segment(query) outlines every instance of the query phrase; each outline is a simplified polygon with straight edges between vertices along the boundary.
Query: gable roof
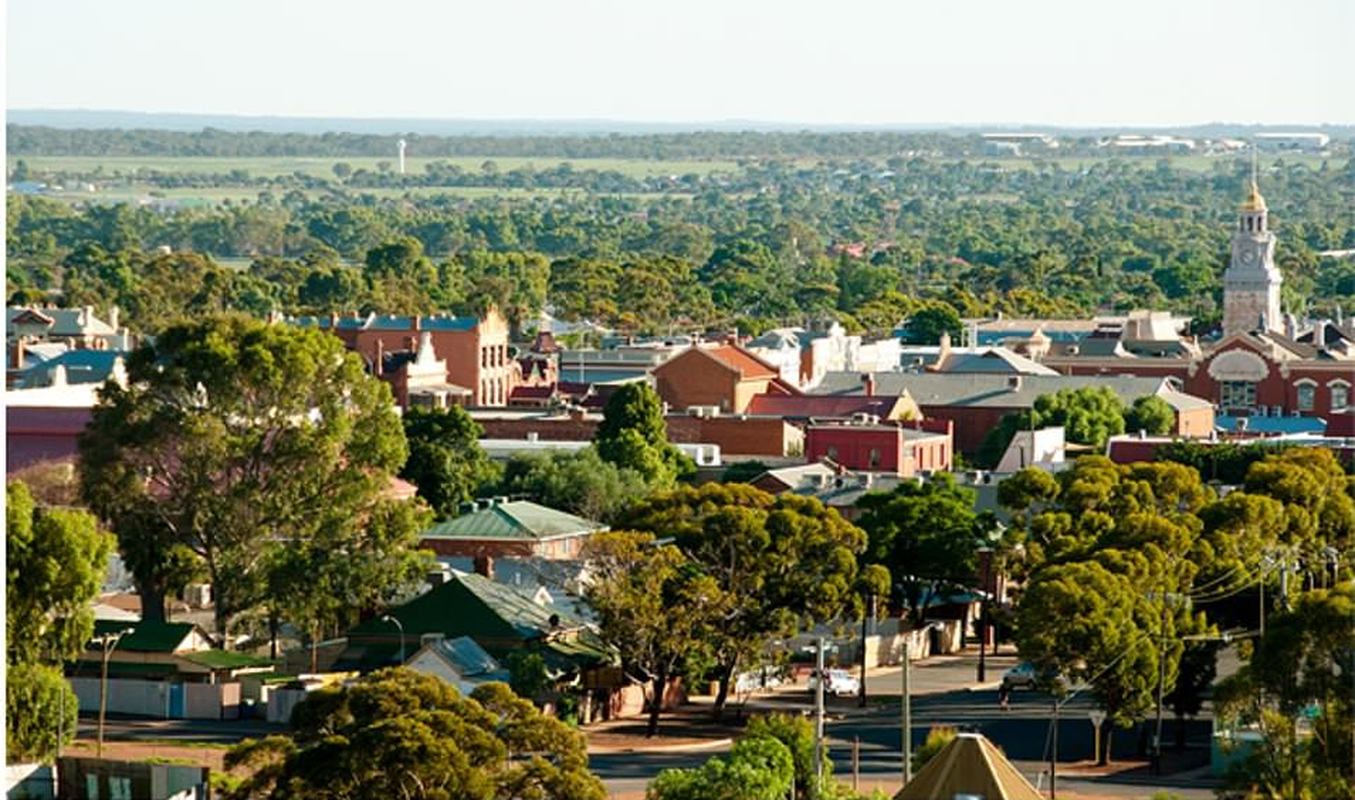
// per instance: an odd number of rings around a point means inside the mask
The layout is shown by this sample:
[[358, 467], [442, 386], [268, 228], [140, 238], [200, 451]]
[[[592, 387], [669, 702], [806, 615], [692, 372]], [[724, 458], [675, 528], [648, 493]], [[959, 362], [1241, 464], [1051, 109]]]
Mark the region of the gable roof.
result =
[[92, 307], [68, 309], [44, 308], [40, 310], [20, 307], [7, 307], [7, 327], [14, 324], [44, 324], [48, 326], [46, 336], [116, 335], [117, 331], [110, 325], [94, 315]]
[[963, 796], [976, 796], [992, 800], [1042, 800], [1042, 796], [988, 739], [978, 733], [960, 733], [931, 759], [895, 796], [895, 800], [940, 800]]
[[1038, 363], [1005, 347], [990, 347], [978, 352], [967, 351], [953, 352], [934, 367], [938, 372], [963, 374], [988, 373], [1040, 375], [1058, 375], [1056, 371]]
[[723, 344], [714, 347], [695, 345], [673, 356], [653, 369], [656, 373], [667, 369], [672, 365], [684, 359], [703, 356], [712, 360], [724, 368], [738, 374], [740, 380], [774, 379], [780, 376], [779, 370], [747, 350], [737, 345]]
[[463, 636], [450, 639], [444, 638], [426, 644], [423, 649], [446, 661], [462, 678], [493, 674], [501, 671], [498, 662], [473, 639], [467, 636]]
[[[543, 638], [552, 631], [582, 628], [583, 623], [570, 615], [538, 605], [521, 593], [476, 574], [456, 574], [447, 582], [391, 611], [390, 615], [399, 620], [406, 636], [416, 641], [420, 635], [436, 633], [448, 638], [469, 636], [481, 642], [510, 640], [527, 641]], [[376, 617], [350, 629], [350, 636], [369, 635], [398, 638], [399, 632], [395, 625]]]
[[189, 636], [199, 629], [193, 623], [156, 622], [144, 620], [130, 623], [122, 620], [95, 620], [94, 635], [99, 636], [114, 634], [130, 628], [132, 632], [120, 638], [117, 645], [118, 651], [171, 653], [175, 652]]
[[448, 539], [543, 540], [587, 534], [607, 529], [605, 525], [528, 501], [493, 502], [490, 507], [472, 512], [437, 524], [422, 532], [423, 539]]

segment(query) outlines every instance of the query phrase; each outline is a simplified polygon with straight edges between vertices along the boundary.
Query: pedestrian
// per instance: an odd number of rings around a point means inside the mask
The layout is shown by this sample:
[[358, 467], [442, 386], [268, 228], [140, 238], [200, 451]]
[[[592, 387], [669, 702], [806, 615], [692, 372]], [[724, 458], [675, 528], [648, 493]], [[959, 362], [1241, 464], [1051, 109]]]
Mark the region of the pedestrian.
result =
[[998, 692], [998, 698], [1000, 709], [1003, 711], [1007, 711], [1009, 707], [1011, 689], [1005, 682], [1000, 685]]

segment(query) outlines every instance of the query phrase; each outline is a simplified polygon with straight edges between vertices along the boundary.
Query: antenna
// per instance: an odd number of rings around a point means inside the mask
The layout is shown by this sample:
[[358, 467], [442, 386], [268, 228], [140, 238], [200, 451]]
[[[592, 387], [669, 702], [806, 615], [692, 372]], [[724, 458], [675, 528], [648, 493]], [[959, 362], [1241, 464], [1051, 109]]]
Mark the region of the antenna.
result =
[[398, 168], [399, 174], [403, 175], [406, 173], [405, 152], [407, 145], [406, 139], [400, 138], [397, 143], [398, 155]]
[[1252, 146], [1251, 170], [1252, 172], [1252, 184], [1254, 187], [1258, 186], [1258, 162], [1257, 145], [1255, 139], [1253, 139]]

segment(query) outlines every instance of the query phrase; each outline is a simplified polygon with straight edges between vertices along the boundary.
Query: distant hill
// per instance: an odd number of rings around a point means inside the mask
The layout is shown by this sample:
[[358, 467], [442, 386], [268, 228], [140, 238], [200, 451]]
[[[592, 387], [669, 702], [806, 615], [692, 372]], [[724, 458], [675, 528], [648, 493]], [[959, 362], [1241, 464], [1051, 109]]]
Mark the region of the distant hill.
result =
[[8, 124], [66, 129], [119, 129], [195, 132], [206, 129], [233, 132], [297, 133], [304, 134], [341, 133], [375, 135], [420, 134], [428, 136], [567, 136], [636, 135], [701, 132], [894, 132], [970, 134], [985, 131], [1041, 131], [1072, 137], [1140, 132], [1167, 133], [1198, 137], [1242, 137], [1256, 132], [1319, 131], [1340, 139], [1355, 138], [1355, 125], [1251, 125], [1215, 122], [1188, 126], [1071, 128], [1030, 123], [996, 123], [981, 125], [930, 123], [887, 125], [833, 125], [751, 120], [726, 120], [707, 122], [643, 122], [597, 119], [544, 120], [536, 119], [485, 120], [481, 119], [303, 117], [168, 113], [103, 110], [8, 109]]

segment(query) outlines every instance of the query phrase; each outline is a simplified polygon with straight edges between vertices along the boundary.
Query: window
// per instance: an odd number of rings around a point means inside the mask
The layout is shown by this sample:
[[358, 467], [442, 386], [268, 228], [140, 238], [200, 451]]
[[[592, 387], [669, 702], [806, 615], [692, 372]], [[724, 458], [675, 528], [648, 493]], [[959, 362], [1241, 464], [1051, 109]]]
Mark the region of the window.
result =
[[1330, 395], [1330, 410], [1344, 410], [1349, 405], [1349, 386], [1341, 383], [1334, 383], [1329, 385]]
[[110, 800], [133, 800], [131, 777], [113, 776], [109, 778], [109, 794]]
[[881, 461], [881, 454], [879, 448], [871, 448], [869, 451], [869, 468], [874, 470], [879, 468]]
[[826, 451], [826, 456], [827, 458], [836, 462], [839, 458], [839, 453], [837, 448], [833, 446], [829, 446]]
[[1220, 388], [1220, 405], [1225, 409], [1249, 409], [1255, 405], [1256, 399], [1256, 387], [1254, 383], [1246, 381], [1223, 381]]
[[1297, 394], [1297, 406], [1299, 411], [1313, 411], [1315, 403], [1315, 384], [1311, 382], [1300, 383], [1296, 386]]

